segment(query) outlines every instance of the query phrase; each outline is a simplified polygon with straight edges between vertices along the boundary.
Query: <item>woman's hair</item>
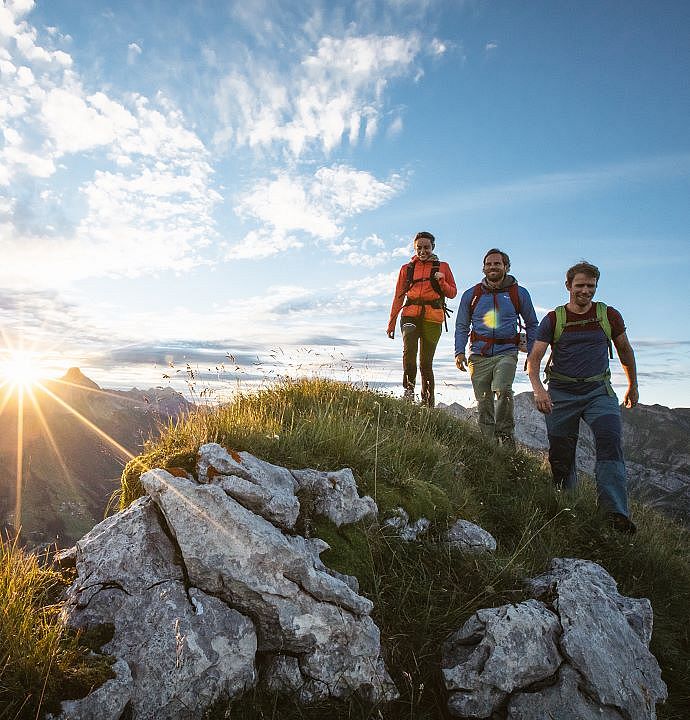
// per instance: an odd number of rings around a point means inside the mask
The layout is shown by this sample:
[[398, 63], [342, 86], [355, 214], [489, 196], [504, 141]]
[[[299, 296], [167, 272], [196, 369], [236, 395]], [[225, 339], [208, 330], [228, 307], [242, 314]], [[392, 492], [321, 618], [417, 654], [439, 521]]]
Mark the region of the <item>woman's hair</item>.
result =
[[583, 260], [568, 269], [566, 273], [566, 282], [569, 286], [571, 284], [576, 274], [584, 274], [595, 279], [598, 284], [600, 276], [599, 268], [587, 261]]
[[433, 234], [427, 231], [421, 231], [416, 234], [413, 242], [416, 242], [418, 239], [423, 238], [429, 239], [433, 250], [435, 246], [435, 238]]
[[485, 253], [483, 260], [483, 265], [485, 262], [487, 257], [492, 254], [500, 254], [506, 267], [506, 273], [510, 268], [510, 260], [508, 254], [497, 248], [492, 248]]

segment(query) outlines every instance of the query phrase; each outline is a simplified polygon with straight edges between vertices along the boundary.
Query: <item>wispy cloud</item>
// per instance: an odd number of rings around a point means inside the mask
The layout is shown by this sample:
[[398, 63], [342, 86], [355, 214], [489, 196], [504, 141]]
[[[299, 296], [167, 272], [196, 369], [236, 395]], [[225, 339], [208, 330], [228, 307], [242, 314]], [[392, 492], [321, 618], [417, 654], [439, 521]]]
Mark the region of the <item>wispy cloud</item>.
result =
[[220, 82], [217, 93], [217, 108], [223, 129], [215, 134], [218, 144], [270, 148], [277, 145], [297, 159], [313, 148], [328, 155], [346, 139], [350, 145], [355, 145], [363, 138], [371, 139], [380, 126], [386, 86], [393, 79], [411, 72], [416, 57], [420, 50], [420, 40], [415, 34], [408, 37], [369, 35], [346, 37], [321, 36], [315, 49], [286, 71], [274, 66], [257, 67], [250, 78], [241, 70], [232, 71]]

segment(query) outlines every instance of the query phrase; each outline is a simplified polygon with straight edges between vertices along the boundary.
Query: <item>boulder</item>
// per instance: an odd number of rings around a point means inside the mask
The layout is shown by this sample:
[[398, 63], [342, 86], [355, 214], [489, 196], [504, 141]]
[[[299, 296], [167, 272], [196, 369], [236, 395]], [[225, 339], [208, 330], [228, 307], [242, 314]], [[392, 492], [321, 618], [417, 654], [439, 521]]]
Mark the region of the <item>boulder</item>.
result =
[[449, 695], [448, 707], [453, 716], [487, 718], [504, 707], [507, 720], [541, 720], [547, 716], [565, 720], [604, 718], [608, 720], [655, 720], [656, 704], [665, 701], [667, 694], [657, 661], [648, 649], [652, 626], [652, 609], [648, 600], [620, 596], [614, 579], [600, 565], [586, 560], [554, 559], [546, 573], [528, 582], [534, 598], [518, 605], [478, 611], [461, 629], [448, 638], [443, 652], [442, 672]]
[[321, 540], [288, 535], [262, 517], [253, 513], [214, 485], [201, 485], [155, 470], [142, 475], [142, 484], [162, 512], [180, 550], [189, 580], [252, 618], [256, 626], [260, 651], [287, 653], [298, 657], [298, 665], [304, 679], [320, 689], [321, 696], [344, 697], [364, 689], [376, 701], [396, 694], [381, 659], [379, 630], [369, 616], [373, 605], [339, 577], [325, 571], [318, 555], [329, 546]]
[[633, 720], [643, 720], [656, 717], [655, 706], [666, 699], [667, 693], [657, 661], [648, 649], [653, 621], [652, 607], [648, 600], [622, 597], [618, 592], [615, 580], [599, 565], [590, 561], [575, 559], [554, 559], [547, 572], [530, 583], [533, 594], [539, 597], [548, 596], [551, 605], [558, 614], [564, 631], [559, 645], [564, 658], [583, 678], [581, 685], [584, 692], [604, 706], [618, 708], [624, 716]]
[[[251, 621], [218, 599], [185, 584], [183, 570], [175, 559], [175, 547], [160, 525], [156, 510], [150, 498], [141, 498], [124, 511], [104, 521], [77, 543], [77, 579], [70, 590], [65, 610], [67, 623], [76, 627], [109, 629], [112, 636], [102, 647], [103, 651], [125, 661], [131, 673], [130, 702], [134, 718], [140, 719], [193, 717], [219, 697], [236, 695], [255, 682], [254, 661], [256, 650], [256, 635]], [[89, 694], [84, 707], [92, 702]]]
[[304, 495], [310, 499], [312, 510], [316, 515], [327, 518], [337, 526], [354, 523], [367, 518], [375, 518], [378, 512], [376, 504], [370, 496], [359, 497], [356, 482], [351, 469], [345, 468], [334, 472], [326, 472], [309, 469], [291, 471], [298, 485], [300, 495]]
[[447, 539], [451, 547], [468, 553], [494, 552], [497, 547], [496, 541], [491, 534], [479, 526], [466, 520], [458, 519], [448, 532]]
[[560, 629], [557, 617], [542, 604], [533, 599], [514, 606], [509, 605], [477, 611], [462, 628], [447, 639], [443, 651], [443, 675], [446, 687], [450, 691], [449, 709], [455, 716], [488, 717], [516, 690], [546, 679], [555, 673], [562, 661], [556, 646]]
[[[346, 698], [355, 694], [375, 704], [398, 696], [381, 656], [380, 632], [370, 616], [374, 604], [360, 594], [356, 579], [326, 568], [319, 555], [329, 547], [322, 539], [292, 534], [300, 506], [296, 493], [303, 487], [286, 469], [212, 445], [203, 447], [199, 457], [200, 482], [185, 474], [152, 469], [140, 478], [147, 494], [123, 511], [103, 521], [77, 543], [75, 554], [77, 576], [65, 602], [65, 623], [100, 633], [102, 651], [115, 657], [117, 677], [81, 700], [63, 706], [62, 720], [127, 715], [134, 720], [181, 720], [201, 717], [216, 700], [235, 697], [258, 681], [255, 665], [257, 651], [262, 653], [263, 681], [271, 689], [294, 693], [305, 702], [329, 698]], [[333, 474], [324, 513], [336, 509], [335, 517], [361, 519], [374, 502], [358, 498], [355, 511], [343, 511], [356, 489], [349, 470]], [[330, 474], [308, 472], [310, 492], [318, 492], [319, 482]], [[120, 693], [122, 704], [109, 699], [114, 692]], [[93, 708], [102, 702], [105, 710], [94, 714]]]

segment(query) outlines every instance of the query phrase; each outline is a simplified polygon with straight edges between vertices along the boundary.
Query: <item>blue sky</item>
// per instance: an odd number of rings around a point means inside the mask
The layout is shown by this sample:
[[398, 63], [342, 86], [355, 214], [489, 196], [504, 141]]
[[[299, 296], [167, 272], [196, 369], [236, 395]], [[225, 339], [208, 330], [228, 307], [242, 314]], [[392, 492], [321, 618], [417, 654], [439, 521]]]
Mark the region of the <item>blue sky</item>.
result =
[[[484, 251], [496, 245], [511, 254], [513, 273], [530, 291], [539, 315], [566, 299], [562, 276], [569, 265], [585, 257], [603, 270], [598, 297], [622, 311], [638, 359], [642, 403], [690, 406], [687, 275], [690, 267], [690, 4], [679, 2], [531, 2], [400, 0], [381, 2], [101, 2], [97, 0], [16, 1], [0, 7], [0, 323], [7, 345], [34, 347], [47, 371], [57, 374], [76, 364], [103, 386], [183, 385], [185, 364], [201, 374], [224, 363], [222, 385], [316, 369], [399, 391], [401, 344], [384, 334], [397, 271], [411, 254], [411, 237], [423, 228], [436, 234], [438, 255], [449, 262], [461, 290], [479, 281]], [[436, 362], [438, 400], [471, 402], [469, 379], [454, 369], [452, 332], [442, 335]], [[516, 390], [528, 389], [525, 374], [519, 374]]]

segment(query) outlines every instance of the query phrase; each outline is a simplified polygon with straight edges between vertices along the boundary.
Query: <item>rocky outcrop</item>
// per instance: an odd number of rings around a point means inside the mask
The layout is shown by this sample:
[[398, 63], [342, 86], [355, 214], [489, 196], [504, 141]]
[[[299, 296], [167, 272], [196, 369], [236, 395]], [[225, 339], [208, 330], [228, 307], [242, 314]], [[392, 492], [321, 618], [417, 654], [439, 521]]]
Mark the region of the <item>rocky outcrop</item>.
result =
[[[250, 455], [231, 453], [215, 444], [201, 447], [197, 472], [201, 481], [153, 469], [140, 478], [147, 494], [122, 512], [102, 522], [77, 543], [77, 579], [69, 592], [65, 620], [74, 627], [110, 629], [112, 635], [101, 648], [118, 659], [117, 678], [98, 689], [102, 696], [112, 688], [128, 699], [132, 720], [197, 718], [218, 698], [231, 698], [261, 680], [274, 689], [293, 692], [306, 701], [327, 698], [345, 698], [355, 693], [374, 703], [398, 696], [382, 660], [379, 631], [370, 616], [373, 604], [358, 593], [357, 580], [329, 570], [318, 557], [329, 545], [317, 538], [308, 538], [289, 532], [297, 523], [300, 511], [299, 492], [306, 485], [289, 471], [263, 462]], [[371, 499], [358, 497], [351, 472], [323, 473], [303, 470], [311, 489], [328, 482], [330, 492], [309, 508], [341, 522], [366, 516], [376, 509]], [[90, 696], [64, 708], [63, 720], [87, 720], [94, 698]], [[258, 679], [254, 661], [261, 652], [265, 674]], [[113, 703], [113, 717], [119, 718], [118, 703]]]
[[581, 719], [604, 718], [611, 720], [655, 720], [656, 704], [665, 700], [667, 695], [658, 664], [648, 648], [652, 625], [652, 611], [648, 600], [620, 596], [615, 582], [601, 566], [585, 560], [555, 559], [546, 573], [528, 583], [535, 598], [519, 604], [477, 611], [462, 628], [448, 638], [443, 655], [442, 672], [449, 695], [448, 710], [457, 717], [488, 718], [501, 707], [507, 720], [540, 720], [546, 717]]

